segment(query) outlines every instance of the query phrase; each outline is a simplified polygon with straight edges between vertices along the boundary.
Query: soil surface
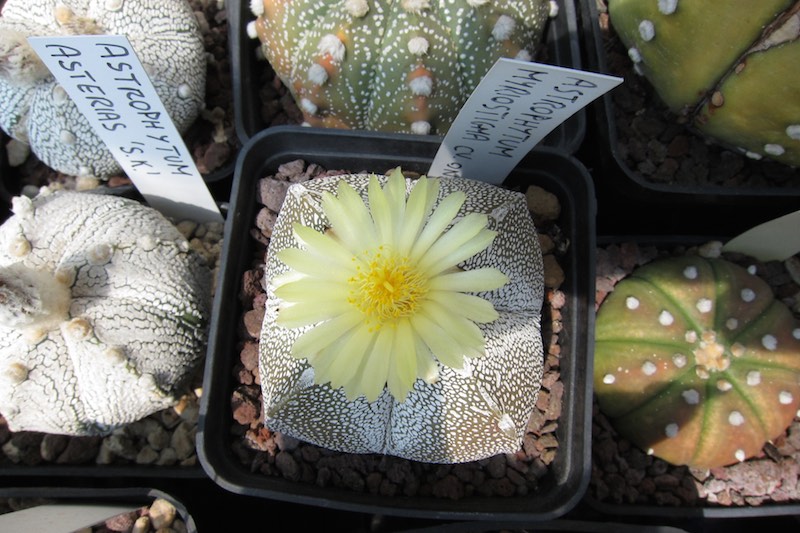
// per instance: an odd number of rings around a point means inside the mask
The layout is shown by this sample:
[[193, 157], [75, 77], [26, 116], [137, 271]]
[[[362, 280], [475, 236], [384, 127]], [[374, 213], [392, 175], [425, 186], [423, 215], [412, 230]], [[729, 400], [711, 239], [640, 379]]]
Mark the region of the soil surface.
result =
[[[774, 505], [800, 502], [800, 416], [796, 417], [784, 433], [765, 445], [758, 456], [734, 465], [706, 470], [671, 465], [643, 451], [618, 435], [594, 401], [592, 439], [592, 469], [589, 496], [600, 503], [692, 507], [724, 507]], [[637, 267], [661, 256], [692, 254], [714, 257], [720, 256], [720, 243], [712, 242], [693, 247], [679, 246], [668, 247], [640, 246], [630, 241], [598, 249], [597, 259], [596, 304], [600, 305], [607, 294], [613, 290], [615, 284]], [[800, 321], [800, 255], [784, 263], [776, 261], [763, 263], [742, 255], [724, 253], [723, 257], [745, 267], [756, 265], [758, 275], [767, 281], [778, 298], [786, 304]]]
[[378, 454], [357, 455], [330, 451], [269, 430], [263, 424], [260, 381], [258, 370], [258, 342], [266, 298], [262, 284], [264, 256], [275, 220], [287, 187], [292, 182], [345, 173], [341, 171], [326, 171], [319, 166], [298, 160], [281, 166], [276, 174], [264, 177], [259, 185], [261, 209], [250, 233], [259, 246], [251, 268], [243, 274], [241, 298], [244, 309], [240, 335], [241, 343], [240, 361], [232, 371], [236, 382], [231, 400], [232, 416], [232, 447], [240, 462], [251, 471], [324, 487], [329, 486], [384, 496], [428, 496], [436, 498], [459, 499], [471, 496], [520, 496], [534, 493], [559, 451], [557, 434], [564, 390], [559, 371], [561, 351], [559, 337], [562, 330], [561, 310], [567, 297], [559, 289], [564, 277], [558, 262], [568, 243], [562, 238], [556, 218], [559, 207], [543, 201], [534, 215], [545, 255], [546, 291], [542, 322], [544, 343], [547, 351], [542, 389], [521, 448], [516, 454], [499, 455], [476, 462], [453, 465], [426, 464]]

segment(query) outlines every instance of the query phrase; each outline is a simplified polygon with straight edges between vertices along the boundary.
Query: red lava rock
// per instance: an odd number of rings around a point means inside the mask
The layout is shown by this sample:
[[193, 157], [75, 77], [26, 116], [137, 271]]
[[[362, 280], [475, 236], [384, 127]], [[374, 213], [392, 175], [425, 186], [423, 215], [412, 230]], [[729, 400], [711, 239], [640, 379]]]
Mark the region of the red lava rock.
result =
[[240, 353], [240, 360], [245, 369], [250, 371], [255, 370], [258, 366], [258, 342], [248, 341], [244, 343], [244, 344]]
[[243, 321], [247, 334], [252, 338], [258, 338], [261, 328], [265, 313], [265, 309], [255, 309], [248, 311], [244, 314]]

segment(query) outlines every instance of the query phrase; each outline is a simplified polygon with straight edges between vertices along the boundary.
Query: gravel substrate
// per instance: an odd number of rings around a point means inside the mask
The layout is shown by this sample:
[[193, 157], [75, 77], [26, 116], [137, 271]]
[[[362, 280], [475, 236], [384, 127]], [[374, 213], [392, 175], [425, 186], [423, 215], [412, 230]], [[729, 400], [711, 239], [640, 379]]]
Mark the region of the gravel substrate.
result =
[[750, 188], [757, 187], [799, 187], [800, 173], [797, 169], [766, 160], [753, 160], [737, 152], [720, 147], [689, 131], [685, 124], [685, 119], [669, 111], [646, 79], [635, 73], [626, 49], [609, 23], [606, 0], [581, 0], [597, 3], [603, 48], [598, 52], [605, 55], [609, 74], [625, 78], [623, 83], [611, 92], [614, 115], [608, 120], [614, 120], [618, 136], [617, 151], [628, 172], [654, 184], [671, 184], [687, 186], [710, 186]]
[[540, 232], [545, 262], [546, 291], [542, 324], [544, 342], [547, 352], [542, 388], [521, 449], [516, 454], [498, 455], [481, 461], [452, 465], [426, 464], [378, 454], [355, 455], [331, 451], [270, 431], [263, 426], [261, 390], [258, 369], [258, 342], [266, 298], [262, 284], [264, 257], [276, 216], [289, 183], [325, 176], [341, 174], [345, 171], [327, 171], [316, 165], [297, 160], [281, 166], [275, 175], [267, 176], [260, 181], [258, 199], [262, 206], [250, 234], [258, 244], [251, 268], [244, 273], [240, 298], [244, 310], [240, 335], [240, 361], [231, 371], [237, 384], [231, 398], [232, 421], [231, 430], [233, 451], [250, 471], [323, 487], [334, 487], [384, 496], [431, 496], [437, 498], [458, 499], [474, 495], [507, 497], [532, 493], [537, 490], [538, 480], [548, 474], [548, 467], [559, 452], [556, 431], [561, 413], [564, 385], [560, 378], [560, 355], [559, 334], [562, 328], [561, 309], [565, 302], [565, 294], [558, 289], [564, 278], [557, 259], [568, 247], [556, 223], [559, 207], [554, 196], [539, 192], [528, 196], [536, 198], [537, 209], [534, 219]]
[[[727, 507], [771, 505], [800, 502], [800, 417], [796, 417], [785, 433], [766, 445], [759, 456], [731, 466], [702, 470], [681, 466], [674, 466], [650, 455], [618, 436], [595, 402], [593, 413], [592, 444], [592, 470], [589, 495], [601, 503], [693, 507]], [[634, 243], [623, 243], [598, 249], [597, 256], [596, 305], [600, 304], [616, 283], [638, 266], [664, 255], [698, 254], [708, 257], [720, 256], [721, 243], [711, 242], [695, 247], [670, 247], [640, 246]], [[776, 261], [762, 263], [740, 254], [724, 253], [723, 257], [746, 267], [755, 264], [759, 276], [766, 280], [778, 298], [792, 309], [795, 317], [800, 318], [800, 255], [783, 263]]]

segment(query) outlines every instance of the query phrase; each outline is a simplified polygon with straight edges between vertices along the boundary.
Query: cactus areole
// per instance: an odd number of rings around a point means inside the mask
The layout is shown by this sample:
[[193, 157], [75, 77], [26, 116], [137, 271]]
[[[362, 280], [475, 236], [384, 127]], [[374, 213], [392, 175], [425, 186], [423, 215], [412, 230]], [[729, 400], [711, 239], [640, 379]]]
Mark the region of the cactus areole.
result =
[[540, 327], [543, 281], [541, 251], [523, 194], [467, 179], [405, 179], [398, 169], [384, 184], [378, 176], [356, 175], [318, 179], [291, 186], [273, 232], [265, 270], [268, 298], [260, 345], [260, 373], [264, 399], [264, 423], [272, 429], [327, 448], [352, 453], [383, 453], [425, 462], [442, 463], [462, 462], [518, 451], [540, 387], [544, 359]]
[[248, 35], [261, 41], [263, 52], [277, 74], [290, 90], [309, 125], [426, 134], [444, 134], [476, 85], [498, 58], [507, 57], [529, 60], [535, 55], [552, 9], [550, 0], [252, 0], [250, 9], [258, 18], [248, 26]]
[[625, 45], [637, 71], [647, 77], [668, 107], [674, 112], [686, 116], [695, 129], [729, 147], [737, 148], [755, 159], [767, 157], [792, 166], [800, 166], [800, 70], [796, 66], [800, 60], [800, 0], [733, 0], [727, 1], [689, 0], [608, 0], [610, 22]]
[[774, 298], [769, 286], [761, 279], [727, 260], [693, 257], [660, 259], [639, 268], [619, 283], [602, 304], [597, 313], [594, 386], [600, 407], [620, 434], [644, 450], [674, 464], [686, 464], [700, 468], [711, 468], [739, 462], [758, 454], [766, 442], [779, 436], [790, 425], [800, 406], [800, 325], [786, 306]]
[[[127, 37], [150, 78], [156, 91], [178, 131], [183, 132], [195, 121], [205, 103], [206, 56], [202, 38], [193, 12], [186, 0], [6, 0], [0, 18], [0, 127], [11, 137], [30, 145], [32, 151], [43, 163], [60, 172], [71, 175], [103, 178], [121, 172], [121, 168], [88, 121], [25, 40], [31, 36], [122, 35]], [[65, 67], [86, 78], [85, 90], [92, 98], [92, 106], [100, 117], [114, 117], [113, 103], [104, 96], [106, 88], [93, 84], [92, 67], [72, 57]], [[137, 80], [120, 63], [120, 78], [130, 105], [142, 113], [148, 113], [147, 103], [141, 99]]]
[[30, 198], [14, 198], [14, 215], [0, 227], [0, 411], [13, 431], [27, 430], [70, 435], [102, 435], [173, 404], [202, 358], [210, 298], [210, 272], [177, 229], [154, 209], [124, 198], [88, 193], [61, 192]]

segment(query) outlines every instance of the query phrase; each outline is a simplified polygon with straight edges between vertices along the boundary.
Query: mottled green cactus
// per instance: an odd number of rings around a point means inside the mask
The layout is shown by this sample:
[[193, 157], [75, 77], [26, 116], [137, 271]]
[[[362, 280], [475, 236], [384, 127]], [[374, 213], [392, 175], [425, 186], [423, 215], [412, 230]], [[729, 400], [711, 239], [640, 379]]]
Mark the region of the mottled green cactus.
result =
[[628, 50], [637, 70], [649, 80], [670, 109], [687, 117], [697, 130], [726, 145], [739, 148], [753, 158], [768, 157], [793, 166], [800, 165], [800, 69], [796, 68], [800, 58], [800, 0], [731, 0], [726, 2], [702, 0], [609, 0], [608, 5], [611, 23]]
[[600, 407], [620, 434], [648, 452], [672, 463], [707, 468], [734, 463], [758, 454], [767, 441], [780, 435], [791, 424], [800, 404], [800, 327], [787, 307], [775, 299], [767, 283], [745, 269], [725, 260], [694, 257], [661, 259], [639, 268], [618, 284], [602, 304], [597, 313], [594, 385]]
[[549, 0], [450, 0], [444, 3], [425, 0], [252, 0], [251, 9], [258, 19], [247, 27], [251, 37], [260, 39], [263, 52], [279, 77], [292, 92], [308, 124], [315, 126], [421, 133], [445, 133], [461, 107], [483, 76], [499, 57], [509, 57], [530, 60], [541, 40], [554, 3]]

